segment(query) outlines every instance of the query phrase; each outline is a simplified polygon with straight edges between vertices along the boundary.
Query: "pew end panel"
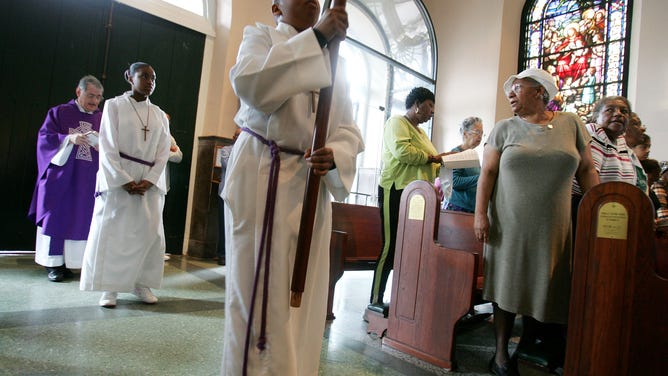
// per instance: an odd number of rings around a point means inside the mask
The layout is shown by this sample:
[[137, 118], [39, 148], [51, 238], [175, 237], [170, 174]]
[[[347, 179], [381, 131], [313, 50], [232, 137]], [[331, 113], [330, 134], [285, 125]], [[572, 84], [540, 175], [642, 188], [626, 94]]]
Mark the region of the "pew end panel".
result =
[[441, 210], [439, 218], [438, 231], [436, 238], [439, 244], [444, 247], [450, 249], [464, 251], [474, 254], [476, 264], [475, 285], [475, 295], [474, 304], [479, 304], [484, 302], [482, 298], [483, 278], [483, 269], [484, 265], [483, 256], [483, 248], [484, 244], [476, 239], [474, 229], [474, 215], [470, 213], [459, 212], [446, 210]]
[[668, 280], [657, 274], [660, 250], [653, 229], [653, 208], [647, 196], [637, 188], [629, 184], [611, 181], [594, 187], [584, 196], [579, 208], [575, 250], [573, 261], [573, 273], [565, 367], [565, 375], [664, 375], [668, 367], [668, 326], [664, 323], [668, 314]]
[[392, 290], [392, 300], [389, 313], [387, 334], [383, 341], [383, 346], [387, 346], [416, 357], [446, 369], [452, 369], [456, 367], [454, 359], [454, 333], [456, 324], [472, 307], [474, 283], [476, 271], [476, 255], [470, 252], [446, 248], [434, 242], [438, 225], [439, 207], [434, 190], [430, 183], [415, 181], [404, 189], [401, 203], [394, 264], [394, 272]]

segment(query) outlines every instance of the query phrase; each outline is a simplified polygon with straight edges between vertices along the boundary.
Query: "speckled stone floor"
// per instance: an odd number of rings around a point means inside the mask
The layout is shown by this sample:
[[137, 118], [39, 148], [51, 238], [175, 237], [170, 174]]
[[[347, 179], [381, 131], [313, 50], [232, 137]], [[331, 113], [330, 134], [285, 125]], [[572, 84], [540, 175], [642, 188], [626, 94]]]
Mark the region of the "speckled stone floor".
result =
[[[78, 277], [61, 283], [48, 282], [43, 268], [35, 264], [32, 255], [11, 255], [0, 253], [0, 375], [219, 375], [224, 325], [225, 268], [213, 262], [174, 256], [166, 262], [163, 289], [154, 291], [161, 301], [155, 305], [144, 305], [131, 294], [120, 294], [117, 309], [104, 309], [98, 306], [99, 293], [78, 291]], [[446, 372], [382, 346], [380, 338], [366, 333], [366, 324], [362, 319], [372, 276], [371, 271], [348, 271], [338, 283], [334, 303], [334, 312], [337, 318], [327, 325], [324, 337], [319, 375], [438, 375]], [[447, 372], [452, 375], [489, 375], [485, 367], [492, 354], [493, 338], [490, 322], [483, 321], [463, 327], [457, 337], [456, 355], [459, 367], [456, 372]]]

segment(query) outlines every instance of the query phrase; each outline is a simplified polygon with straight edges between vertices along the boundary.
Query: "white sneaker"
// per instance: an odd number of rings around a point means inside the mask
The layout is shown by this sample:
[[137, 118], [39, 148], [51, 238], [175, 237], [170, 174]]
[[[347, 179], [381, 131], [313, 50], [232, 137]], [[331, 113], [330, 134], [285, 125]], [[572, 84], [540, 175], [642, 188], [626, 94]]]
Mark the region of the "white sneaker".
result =
[[106, 308], [113, 308], [116, 306], [117, 296], [117, 292], [103, 292], [103, 293], [99, 301], [99, 305]]
[[133, 292], [134, 296], [135, 295], [142, 300], [141, 301], [147, 304], [155, 304], [158, 300], [158, 298], [151, 292], [150, 288], [144, 287], [136, 287]]

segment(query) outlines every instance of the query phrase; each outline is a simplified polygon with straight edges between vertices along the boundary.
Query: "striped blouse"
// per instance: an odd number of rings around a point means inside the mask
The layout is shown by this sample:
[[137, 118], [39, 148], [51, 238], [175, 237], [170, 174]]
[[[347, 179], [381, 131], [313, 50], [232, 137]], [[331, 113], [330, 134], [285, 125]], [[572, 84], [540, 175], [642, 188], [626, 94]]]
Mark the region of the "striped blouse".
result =
[[[614, 142], [609, 139], [603, 128], [599, 127], [594, 123], [589, 123], [584, 126], [592, 137], [592, 140], [590, 144], [594, 165], [599, 175], [601, 183], [613, 181], [621, 181], [636, 185], [637, 179], [635, 170], [631, 155], [633, 152], [627, 145], [623, 135], [619, 136]], [[576, 179], [573, 186], [573, 194], [582, 195], [582, 191]]]
[[660, 203], [660, 207], [657, 210], [657, 220], [663, 220], [668, 219], [668, 193], [666, 188], [666, 184], [663, 181], [659, 180], [652, 185], [652, 189], [656, 195]]

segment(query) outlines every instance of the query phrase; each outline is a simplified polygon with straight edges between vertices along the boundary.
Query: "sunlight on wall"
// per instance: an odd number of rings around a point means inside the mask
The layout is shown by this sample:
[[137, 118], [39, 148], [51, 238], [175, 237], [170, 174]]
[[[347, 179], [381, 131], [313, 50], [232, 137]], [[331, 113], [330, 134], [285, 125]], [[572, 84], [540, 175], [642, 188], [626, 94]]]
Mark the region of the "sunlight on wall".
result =
[[204, 17], [204, 12], [203, 1], [185, 0], [162, 0], [171, 4], [179, 7], [196, 14]]

